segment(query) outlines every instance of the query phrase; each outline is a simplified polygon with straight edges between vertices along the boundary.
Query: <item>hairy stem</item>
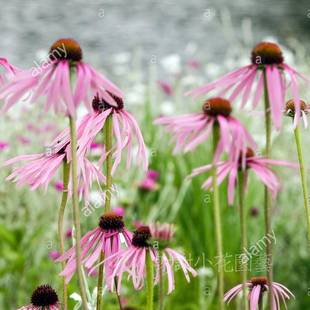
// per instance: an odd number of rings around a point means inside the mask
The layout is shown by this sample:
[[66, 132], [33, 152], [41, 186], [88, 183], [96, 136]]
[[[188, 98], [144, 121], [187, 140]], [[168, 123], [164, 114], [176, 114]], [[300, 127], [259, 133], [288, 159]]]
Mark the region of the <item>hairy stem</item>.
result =
[[[60, 254], [63, 255], [65, 251], [65, 244], [64, 223], [64, 219], [65, 209], [67, 204], [68, 198], [68, 186], [70, 174], [70, 164], [68, 164], [64, 159], [63, 164], [63, 189], [60, 207], [59, 206], [58, 221], [58, 233], [60, 245]], [[68, 306], [68, 295], [66, 282], [64, 277], [62, 277], [63, 300], [62, 304], [64, 308], [62, 309], [67, 310]], [[65, 262], [62, 262], [62, 269], [64, 269], [66, 264]]]
[[154, 289], [153, 285], [154, 273], [154, 269], [153, 264], [149, 250], [147, 250], [146, 255], [146, 272], [147, 290], [147, 297], [146, 310], [153, 310], [153, 301]]
[[[224, 274], [223, 253], [223, 247], [221, 225], [221, 214], [219, 196], [219, 190], [217, 182], [217, 169], [215, 165], [215, 161], [213, 157], [212, 179], [213, 191], [213, 207], [215, 228], [216, 246], [216, 254], [219, 259], [219, 263], [217, 273], [218, 271], [218, 287], [219, 305], [219, 309], [223, 310], [225, 308], [224, 301]], [[219, 128], [217, 124], [213, 127], [213, 154], [215, 154], [219, 138]]]
[[243, 305], [243, 309], [248, 310], [247, 289], [246, 285], [247, 279], [247, 260], [248, 258], [245, 252], [245, 251], [247, 247], [247, 216], [245, 207], [244, 203], [245, 193], [244, 188], [245, 190], [245, 178], [246, 176], [244, 171], [239, 171], [238, 175], [239, 195], [239, 202], [240, 222], [241, 244], [241, 267], [243, 291], [243, 300], [242, 298]]
[[[266, 134], [265, 135], [266, 145], [265, 154], [266, 158], [270, 158], [271, 152], [271, 119], [269, 97], [268, 92], [266, 72], [264, 69], [264, 92], [265, 114], [265, 130]], [[264, 201], [265, 225], [265, 236], [270, 236], [272, 231], [271, 222], [272, 212], [271, 199], [269, 191], [267, 186], [265, 186]], [[273, 243], [269, 242], [266, 247], [267, 267], [266, 265], [267, 271], [267, 277], [270, 286], [273, 281], [273, 271], [272, 248], [272, 244]], [[268, 301], [269, 309], [272, 309], [273, 305], [273, 294], [272, 290], [268, 290]]]
[[[104, 132], [104, 136], [106, 151], [108, 155], [105, 162], [106, 164], [106, 179], [105, 198], [105, 202], [104, 213], [109, 212], [111, 208], [112, 181], [112, 151], [111, 153], [113, 140], [112, 113], [107, 118], [105, 124], [103, 132]], [[102, 263], [104, 259], [104, 254], [105, 253], [101, 252], [100, 257], [100, 264], [98, 272], [98, 278], [97, 287], [98, 291], [97, 298], [97, 304], [96, 309], [99, 310], [101, 309], [102, 297], [103, 275], [104, 264]]]
[[306, 215], [307, 227], [308, 247], [310, 247], [310, 215], [309, 198], [307, 186], [307, 182], [306, 173], [303, 154], [302, 149], [302, 140], [301, 135], [300, 128], [301, 127], [297, 126], [294, 131], [297, 150], [299, 163], [300, 173], [301, 180], [303, 193], [304, 205]]
[[73, 215], [74, 224], [76, 235], [76, 243], [75, 248], [76, 252], [76, 256], [77, 272], [78, 276], [83, 309], [86, 310], [88, 309], [87, 305], [87, 301], [85, 287], [83, 279], [82, 267], [81, 262], [81, 246], [80, 242], [81, 238], [80, 215], [78, 196], [78, 180], [77, 176], [78, 172], [77, 151], [77, 139], [76, 122], [73, 117], [69, 116], [70, 125], [71, 147], [71, 155], [72, 159], [71, 161], [72, 169], [71, 167], [72, 173], [72, 193]]

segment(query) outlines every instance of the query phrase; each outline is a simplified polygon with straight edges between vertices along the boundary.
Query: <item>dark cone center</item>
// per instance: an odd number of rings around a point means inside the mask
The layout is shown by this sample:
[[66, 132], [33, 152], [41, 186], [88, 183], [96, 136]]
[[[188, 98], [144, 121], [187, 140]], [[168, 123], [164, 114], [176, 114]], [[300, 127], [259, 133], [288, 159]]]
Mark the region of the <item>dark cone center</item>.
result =
[[150, 245], [151, 234], [150, 230], [148, 226], [141, 226], [135, 231], [132, 240], [132, 244], [137, 247], [149, 247]]
[[[255, 154], [254, 150], [248, 147], [246, 152], [245, 157], [247, 159], [255, 156]], [[243, 154], [240, 154], [238, 161], [239, 165], [239, 168], [241, 168], [243, 162], [242, 159], [243, 161], [243, 156], [242, 156]]]
[[124, 228], [124, 224], [122, 216], [120, 216], [114, 213], [115, 212], [109, 212], [111, 213], [106, 213], [106, 214], [100, 217], [99, 226], [102, 229], [106, 231], [115, 230], [117, 230], [118, 231], [123, 229]]
[[[289, 99], [291, 100], [287, 101], [285, 110], [287, 115], [293, 117], [295, 116], [295, 104], [293, 99]], [[300, 100], [300, 110], [305, 112], [307, 115], [308, 111], [308, 105], [304, 102], [306, 101]]]
[[50, 58], [53, 58], [59, 60], [64, 60], [75, 61], [77, 62], [82, 60], [82, 50], [78, 42], [73, 39], [69, 38], [63, 38], [65, 39], [60, 39], [53, 43], [51, 47], [49, 52]]
[[210, 116], [216, 116], [221, 115], [225, 117], [227, 117], [231, 114], [232, 110], [231, 103], [227, 100], [222, 98], [216, 97], [215, 98], [211, 98], [205, 101], [202, 108], [204, 113]]
[[32, 305], [33, 305], [37, 307], [43, 307], [56, 305], [58, 302], [58, 297], [55, 291], [51, 286], [47, 285], [41, 285], [35, 289], [32, 295], [31, 300]]
[[123, 109], [124, 105], [124, 103], [122, 99], [114, 95], [108, 91], [107, 92], [115, 101], [117, 105], [117, 107], [112, 106], [102, 98], [100, 98], [98, 94], [94, 97], [92, 102], [92, 106], [95, 112], [101, 112], [111, 108], [113, 108], [117, 110], [119, 110]]
[[252, 277], [250, 281], [254, 286], [257, 285], [263, 286], [268, 284], [268, 279], [264, 276], [258, 276], [256, 277]]
[[258, 44], [257, 44], [252, 51], [251, 58], [252, 64], [260, 65], [277, 64], [282, 64], [284, 60], [281, 49], [280, 48], [277, 44], [268, 42], [262, 42]]

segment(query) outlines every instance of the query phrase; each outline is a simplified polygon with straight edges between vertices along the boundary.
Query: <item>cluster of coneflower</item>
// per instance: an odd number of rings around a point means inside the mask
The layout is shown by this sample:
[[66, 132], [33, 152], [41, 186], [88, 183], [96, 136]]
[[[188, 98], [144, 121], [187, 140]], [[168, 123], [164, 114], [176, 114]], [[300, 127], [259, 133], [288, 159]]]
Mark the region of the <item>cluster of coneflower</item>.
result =
[[[194, 277], [196, 273], [184, 256], [169, 247], [175, 229], [169, 224], [153, 224], [138, 227], [133, 233], [126, 229], [122, 216], [111, 209], [111, 191], [114, 175], [126, 152], [127, 169], [134, 161], [147, 170], [148, 165], [147, 151], [137, 122], [124, 106], [124, 96], [120, 89], [91, 66], [83, 62], [81, 46], [74, 39], [62, 39], [55, 42], [50, 49], [50, 61], [43, 64], [34, 74], [33, 70], [22, 70], [11, 65], [3, 58], [0, 62], [7, 72], [0, 78], [0, 99], [4, 101], [2, 110], [6, 111], [27, 94], [31, 93], [31, 103], [45, 98], [45, 111], [51, 108], [69, 119], [69, 128], [61, 132], [48, 146], [53, 152], [18, 156], [7, 161], [7, 166], [19, 163], [24, 165], [14, 169], [8, 179], [35, 189], [39, 187], [47, 188], [57, 171], [63, 167], [63, 190], [58, 219], [59, 246], [61, 255], [55, 260], [62, 263], [63, 269], [60, 274], [63, 278], [61, 301], [50, 285], [39, 286], [33, 293], [30, 304], [19, 309], [68, 309], [67, 285], [76, 272], [78, 278], [83, 310], [89, 308], [85, 287], [84, 269], [90, 273], [98, 268], [97, 310], [102, 308], [102, 294], [104, 285], [120, 299], [123, 275], [127, 273], [136, 290], [146, 287], [147, 293], [146, 309], [153, 309], [153, 286], [162, 285], [163, 277], [167, 275], [168, 293], [174, 291], [174, 263], [178, 262], [188, 282], [190, 272]], [[204, 173], [212, 173], [202, 185], [205, 190], [212, 189], [213, 195], [214, 226], [217, 256], [223, 258], [221, 211], [219, 196], [219, 187], [223, 180], [228, 179], [228, 202], [233, 205], [236, 187], [238, 192], [242, 254], [247, 246], [246, 208], [244, 204], [249, 172], [253, 171], [265, 187], [265, 230], [267, 236], [271, 231], [272, 203], [280, 188], [278, 178], [271, 169], [272, 165], [299, 167], [292, 163], [271, 159], [271, 132], [274, 126], [279, 130], [284, 113], [293, 118], [309, 236], [310, 241], [310, 227], [308, 197], [299, 126], [301, 117], [306, 125], [307, 104], [300, 99], [298, 81], [302, 80], [309, 83], [308, 79], [285, 63], [280, 49], [275, 43], [260, 43], [252, 51], [251, 64], [236, 70], [215, 81], [190, 92], [195, 97], [214, 91], [216, 95], [205, 100], [201, 112], [175, 117], [161, 117], [154, 123], [164, 125], [176, 140], [175, 151], [192, 151], [213, 136], [213, 159], [210, 164], [195, 169], [189, 177]], [[271, 244], [267, 245], [269, 261], [267, 276], [252, 277], [249, 281], [246, 267], [242, 269], [242, 283], [231, 289], [224, 296], [224, 265], [218, 268], [218, 309], [224, 309], [225, 301], [229, 302], [242, 291], [244, 309], [264, 309], [264, 293], [268, 291], [268, 309], [280, 309], [280, 304], [293, 295], [286, 287], [273, 281]], [[264, 95], [266, 134], [265, 156], [256, 155], [257, 147], [251, 135], [238, 119], [232, 116], [232, 103], [241, 95], [241, 108], [247, 104], [253, 93], [253, 109]], [[96, 227], [82, 236], [79, 203], [83, 199], [87, 204], [91, 187], [95, 181], [102, 190], [104, 201], [104, 211]], [[65, 210], [69, 197], [72, 201], [74, 234], [75, 244], [65, 252], [64, 233]], [[104, 147], [99, 160], [96, 164], [88, 159], [89, 150], [99, 134], [104, 136]], [[76, 120], [76, 111], [82, 102], [89, 112], [80, 119]], [[285, 104], [289, 86], [293, 98]], [[132, 144], [135, 139], [137, 143], [136, 149]]]
[[[133, 233], [126, 229], [122, 216], [116, 211], [111, 210], [112, 179], [124, 156], [125, 150], [127, 169], [134, 162], [146, 170], [148, 166], [147, 152], [140, 129], [135, 119], [124, 107], [124, 99], [122, 91], [104, 76], [82, 60], [82, 49], [74, 39], [60, 39], [54, 43], [50, 49], [48, 60], [37, 70], [22, 70], [9, 64], [5, 58], [0, 63], [7, 72], [0, 78], [0, 97], [5, 102], [1, 110], [5, 111], [27, 94], [31, 93], [30, 102], [37, 102], [41, 97], [45, 98], [45, 110], [52, 108], [58, 113], [69, 119], [69, 128], [63, 131], [47, 146], [49, 151], [38, 154], [22, 155], [7, 161], [6, 166], [21, 163], [7, 178], [21, 185], [28, 185], [32, 190], [41, 187], [46, 189], [59, 169], [63, 169], [62, 197], [58, 217], [58, 227], [60, 255], [55, 261], [62, 263], [63, 269], [60, 274], [63, 279], [63, 289], [62, 300], [58, 299], [56, 292], [48, 285], [41, 285], [33, 293], [30, 304], [20, 309], [68, 309], [68, 284], [75, 273], [78, 275], [82, 309], [89, 309], [90, 305], [85, 287], [85, 271], [92, 275], [94, 269], [98, 269], [97, 303], [96, 309], [102, 309], [103, 286], [107, 287], [109, 291], [116, 292], [121, 310], [122, 306], [120, 297], [123, 274], [128, 273], [135, 289], [142, 289], [147, 282], [147, 309], [153, 309], [153, 289], [155, 285], [163, 283], [166, 273], [168, 284], [168, 294], [174, 290], [174, 264], [178, 263], [189, 282], [189, 273], [196, 277], [196, 273], [183, 255], [169, 247], [174, 233], [174, 228], [168, 224], [154, 224], [138, 227]], [[82, 236], [79, 204], [81, 200], [88, 204], [90, 189], [95, 181], [101, 191], [104, 202], [104, 212], [100, 218], [98, 226]], [[75, 244], [65, 252], [64, 220], [68, 198], [72, 199], [74, 236]], [[103, 135], [104, 147], [98, 163], [88, 160], [89, 152], [98, 135]], [[89, 112], [80, 119], [76, 119], [76, 112], [82, 101]]]

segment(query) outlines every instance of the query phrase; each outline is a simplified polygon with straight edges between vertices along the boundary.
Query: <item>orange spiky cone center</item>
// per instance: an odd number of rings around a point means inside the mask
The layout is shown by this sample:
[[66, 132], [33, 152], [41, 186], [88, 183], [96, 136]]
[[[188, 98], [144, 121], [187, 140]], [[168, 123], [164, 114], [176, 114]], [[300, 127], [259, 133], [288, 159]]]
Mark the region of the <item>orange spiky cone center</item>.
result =
[[228, 100], [218, 97], [214, 97], [216, 98], [211, 98], [205, 101], [202, 108], [204, 113], [210, 116], [214, 116], [215, 117], [220, 115], [226, 117], [227, 117], [231, 114], [232, 110], [231, 104]]
[[257, 65], [278, 64], [282, 64], [284, 60], [281, 49], [280, 48], [277, 44], [269, 42], [261, 42], [256, 45], [252, 51], [251, 58], [252, 63]]

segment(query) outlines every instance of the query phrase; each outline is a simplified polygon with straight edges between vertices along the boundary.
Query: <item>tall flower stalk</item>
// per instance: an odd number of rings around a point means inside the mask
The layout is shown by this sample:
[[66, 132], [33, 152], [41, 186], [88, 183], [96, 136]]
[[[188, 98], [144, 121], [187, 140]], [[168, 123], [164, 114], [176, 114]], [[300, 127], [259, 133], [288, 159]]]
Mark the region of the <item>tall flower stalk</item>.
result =
[[242, 267], [241, 265], [242, 274], [243, 296], [242, 294], [243, 302], [243, 309], [248, 310], [247, 289], [247, 285], [246, 287], [247, 279], [247, 257], [245, 253], [245, 251], [247, 247], [247, 231], [246, 216], [247, 218], [246, 209], [244, 204], [245, 192], [245, 184], [246, 172], [242, 170], [238, 172], [239, 198], [239, 203], [240, 221], [241, 243], [241, 261]]
[[[307, 181], [306, 172], [303, 153], [302, 146], [302, 139], [301, 132], [299, 124], [294, 128], [294, 133], [297, 151], [299, 163], [300, 176], [301, 180], [303, 195], [304, 205], [306, 217], [307, 227], [307, 233], [308, 245], [310, 249], [310, 213], [309, 198], [307, 185]], [[294, 102], [293, 98], [286, 103], [286, 114], [291, 117], [295, 119], [295, 113]], [[304, 121], [305, 127], [307, 127], [307, 122], [306, 115], [308, 112], [308, 107], [306, 103], [302, 100], [300, 100], [301, 110], [302, 117]]]
[[305, 210], [306, 214], [307, 228], [308, 245], [310, 248], [310, 215], [309, 202], [309, 198], [307, 186], [307, 181], [306, 177], [304, 160], [303, 156], [302, 147], [302, 141], [300, 128], [298, 125], [294, 130], [295, 139], [296, 143], [297, 150], [300, 169], [300, 174], [302, 186], [304, 203]]
[[[219, 191], [217, 177], [217, 168], [215, 165], [212, 169], [213, 196], [213, 203], [214, 221], [215, 227], [216, 247], [217, 257], [219, 258], [218, 275], [218, 290], [220, 310], [224, 309], [224, 266], [222, 261], [223, 257], [223, 247], [221, 225], [221, 214], [219, 196]], [[215, 158], [215, 156], [219, 139], [219, 129], [216, 123], [213, 128], [213, 154]], [[215, 160], [213, 158], [213, 164], [215, 164]]]
[[153, 310], [154, 296], [154, 270], [153, 261], [152, 261], [150, 252], [147, 252], [146, 255], [146, 272], [147, 292], [147, 297], [146, 310]]
[[[64, 226], [64, 219], [65, 209], [67, 204], [68, 198], [68, 187], [70, 176], [70, 164], [65, 161], [63, 161], [63, 190], [60, 207], [59, 206], [58, 225], [58, 231], [60, 246], [60, 251], [61, 255], [63, 255], [65, 250], [65, 244], [64, 246], [65, 241]], [[67, 287], [66, 283], [65, 278], [62, 279], [63, 297], [63, 310], [67, 310], [67, 302], [68, 296]], [[65, 262], [62, 263], [62, 268], [66, 267], [65, 266]]]
[[87, 304], [86, 292], [85, 287], [82, 268], [81, 261], [81, 249], [80, 242], [81, 238], [80, 215], [79, 205], [78, 190], [78, 180], [77, 176], [78, 172], [77, 159], [77, 139], [76, 122], [73, 116], [69, 116], [70, 129], [71, 145], [71, 155], [72, 159], [71, 163], [72, 187], [72, 196], [73, 214], [73, 218], [75, 230], [76, 246], [75, 245], [77, 271], [79, 282], [80, 290], [82, 301], [83, 309], [86, 310], [88, 309]]
[[[110, 211], [111, 207], [111, 198], [112, 176], [112, 152], [113, 134], [112, 117], [111, 113], [107, 118], [104, 126], [103, 131], [107, 156], [105, 163], [106, 163], [106, 182], [105, 195], [104, 210], [104, 214]], [[97, 310], [100, 310], [102, 301], [103, 272], [104, 265], [100, 264], [98, 274], [98, 280], [97, 287], [98, 291], [97, 296]], [[104, 254], [105, 253], [101, 252], [100, 259], [101, 264], [104, 259]]]
[[159, 250], [159, 290], [158, 294], [159, 304], [159, 310], [163, 310], [164, 308], [164, 272], [163, 267], [164, 269], [163, 262], [163, 254], [162, 250]]
[[[264, 80], [264, 93], [265, 115], [265, 156], [268, 160], [271, 155], [271, 117], [269, 97], [267, 82], [267, 77], [266, 70], [265, 68], [263, 74]], [[264, 206], [265, 228], [265, 235], [267, 236], [271, 235], [272, 231], [271, 222], [272, 212], [271, 199], [270, 194], [266, 185], [265, 184], [264, 195]], [[268, 282], [271, 283], [273, 282], [273, 272], [272, 249], [272, 244], [269, 242], [266, 247], [267, 267], [266, 265], [267, 270], [267, 274]], [[273, 294], [272, 290], [269, 290], [268, 295], [268, 300], [269, 308], [272, 309], [273, 301]]]

